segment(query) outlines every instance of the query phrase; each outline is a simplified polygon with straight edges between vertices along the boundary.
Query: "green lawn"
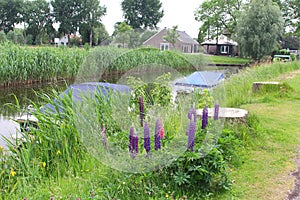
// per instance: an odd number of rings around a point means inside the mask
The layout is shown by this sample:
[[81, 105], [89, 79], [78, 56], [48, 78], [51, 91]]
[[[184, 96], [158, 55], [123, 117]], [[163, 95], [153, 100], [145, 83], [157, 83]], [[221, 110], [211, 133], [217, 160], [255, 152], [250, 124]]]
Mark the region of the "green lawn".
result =
[[273, 80], [278, 81], [286, 81], [294, 90], [288, 97], [282, 98], [277, 98], [269, 94], [265, 94], [254, 99], [253, 103], [241, 106], [252, 114], [255, 114], [260, 120], [261, 128], [257, 136], [250, 139], [251, 144], [241, 150], [240, 156], [243, 163], [240, 167], [232, 168], [231, 177], [233, 181], [233, 185], [231, 190], [223, 195], [217, 196], [217, 199], [285, 199], [289, 191], [293, 189], [294, 179], [290, 174], [297, 169], [295, 161], [299, 147], [299, 143], [300, 129], [299, 125], [300, 119], [300, 75], [296, 73], [290, 73]]
[[246, 64], [250, 62], [250, 61], [251, 60], [242, 58], [236, 57], [220, 56], [210, 55], [205, 55], [206, 59], [207, 57], [207, 62], [221, 64]]

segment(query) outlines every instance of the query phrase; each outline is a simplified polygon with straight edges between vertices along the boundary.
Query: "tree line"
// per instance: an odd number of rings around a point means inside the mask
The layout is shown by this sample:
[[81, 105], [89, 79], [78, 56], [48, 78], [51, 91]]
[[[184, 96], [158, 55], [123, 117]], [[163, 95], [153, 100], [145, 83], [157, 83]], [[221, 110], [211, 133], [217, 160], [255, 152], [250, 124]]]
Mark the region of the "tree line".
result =
[[[17, 43], [23, 41], [27, 44], [42, 44], [57, 37], [65, 35], [75, 35], [79, 32], [82, 39], [82, 43], [87, 43], [97, 45], [110, 37], [105, 27], [101, 22], [101, 18], [106, 14], [106, 6], [101, 6], [99, 0], [51, 0], [50, 2], [45, 0], [0, 0], [0, 39], [5, 37]], [[125, 22], [124, 23], [134, 29], [140, 29], [144, 30], [148, 28], [152, 29], [157, 28], [157, 24], [163, 16], [162, 3], [158, 0], [122, 0], [122, 9], [124, 13]], [[124, 27], [118, 25], [122, 22], [116, 22], [115, 26], [116, 30], [114, 34], [124, 31]], [[15, 28], [17, 24], [24, 26], [19, 30]], [[53, 27], [56, 22], [59, 26], [58, 31]], [[72, 39], [76, 40], [76, 37]], [[79, 41], [73, 41], [75, 43]]]
[[[158, 24], [164, 15], [164, 11], [160, 0], [122, 0], [121, 7], [125, 21], [116, 22], [114, 27], [115, 31], [110, 37], [101, 21], [102, 17], [106, 15], [106, 6], [101, 6], [99, 0], [51, 0], [50, 2], [47, 0], [0, 0], [0, 40], [5, 37], [18, 43], [23, 41], [28, 44], [42, 44], [56, 37], [73, 34], [80, 33], [81, 38], [73, 37], [71, 42], [76, 43], [82, 42], [92, 45], [98, 45], [106, 41], [110, 42], [112, 39], [121, 46], [125, 47], [135, 48], [155, 33]], [[200, 43], [207, 39], [218, 38], [221, 34], [225, 34], [239, 42], [240, 55], [246, 57], [250, 57], [256, 60], [261, 60], [265, 55], [270, 55], [273, 50], [277, 48], [284, 48], [299, 49], [300, 25], [300, 0], [204, 0], [194, 12], [195, 19], [199, 22], [199, 34], [197, 39]], [[169, 40], [172, 45], [178, 36], [176, 33], [177, 29], [176, 22], [173, 28], [165, 38], [168, 42]], [[17, 23], [23, 25], [22, 31], [15, 29]], [[53, 27], [55, 23], [59, 25], [58, 31]]]
[[195, 12], [195, 19], [202, 23], [199, 30], [198, 42], [202, 42], [207, 39], [218, 38], [221, 34], [225, 34], [234, 39], [238, 42], [241, 56], [252, 58], [259, 61], [264, 57], [268, 55], [271, 55], [274, 50], [282, 48], [299, 49], [300, 45], [299, 39], [300, 35], [300, 0], [213, 0], [204, 0], [204, 1]]

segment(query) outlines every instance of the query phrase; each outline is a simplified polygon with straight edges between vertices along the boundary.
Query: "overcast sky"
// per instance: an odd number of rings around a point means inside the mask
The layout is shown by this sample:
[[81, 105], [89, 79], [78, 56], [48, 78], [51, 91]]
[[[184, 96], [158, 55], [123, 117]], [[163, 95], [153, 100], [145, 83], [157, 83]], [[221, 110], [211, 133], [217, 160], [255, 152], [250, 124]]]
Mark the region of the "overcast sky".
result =
[[[200, 5], [203, 0], [161, 0], [164, 12], [164, 16], [161, 21], [158, 25], [159, 28], [165, 28], [163, 27], [171, 28], [176, 25], [178, 25], [178, 30], [187, 32], [192, 38], [197, 38], [200, 26], [200, 22], [197, 22], [194, 18], [194, 12]], [[113, 27], [116, 22], [123, 21], [123, 13], [121, 9], [121, 0], [100, 0], [100, 4], [103, 6], [104, 4], [107, 8], [107, 14], [102, 19], [102, 21], [110, 35], [114, 31]]]

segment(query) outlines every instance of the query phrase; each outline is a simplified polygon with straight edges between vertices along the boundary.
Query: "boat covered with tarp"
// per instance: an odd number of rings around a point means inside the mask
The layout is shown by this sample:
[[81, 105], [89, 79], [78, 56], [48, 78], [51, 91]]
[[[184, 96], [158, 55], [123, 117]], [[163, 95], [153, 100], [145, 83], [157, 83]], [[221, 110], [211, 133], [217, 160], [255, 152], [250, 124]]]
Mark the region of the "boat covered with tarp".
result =
[[211, 88], [217, 86], [221, 81], [225, 79], [225, 75], [224, 74], [220, 72], [208, 71], [196, 71], [190, 75], [175, 82], [175, 85], [182, 86], [200, 87], [203, 88]]
[[[86, 82], [84, 83], [72, 84], [63, 92], [56, 98], [52, 101], [40, 107], [40, 111], [45, 114], [63, 113], [64, 107], [63, 99], [66, 97], [71, 97], [73, 103], [82, 102], [83, 98], [94, 98], [98, 94], [106, 96], [109, 92], [124, 93], [130, 93], [130, 87], [125, 85], [116, 84], [100, 82]], [[29, 124], [37, 126], [38, 119], [34, 116], [35, 110], [29, 109], [27, 113], [15, 118], [15, 121], [19, 123], [22, 129], [27, 128]]]

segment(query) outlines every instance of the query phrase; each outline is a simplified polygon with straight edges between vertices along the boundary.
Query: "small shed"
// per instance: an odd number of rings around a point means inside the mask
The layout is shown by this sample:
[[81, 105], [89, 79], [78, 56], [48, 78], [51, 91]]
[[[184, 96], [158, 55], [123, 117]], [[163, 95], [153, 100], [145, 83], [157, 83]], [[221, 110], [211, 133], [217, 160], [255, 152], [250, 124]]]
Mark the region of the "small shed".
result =
[[217, 55], [236, 56], [238, 55], [238, 47], [237, 49], [238, 43], [224, 35], [220, 35], [217, 39], [209, 39], [201, 43], [202, 47], [203, 45], [204, 53], [209, 54]]

